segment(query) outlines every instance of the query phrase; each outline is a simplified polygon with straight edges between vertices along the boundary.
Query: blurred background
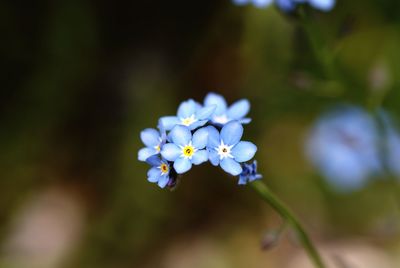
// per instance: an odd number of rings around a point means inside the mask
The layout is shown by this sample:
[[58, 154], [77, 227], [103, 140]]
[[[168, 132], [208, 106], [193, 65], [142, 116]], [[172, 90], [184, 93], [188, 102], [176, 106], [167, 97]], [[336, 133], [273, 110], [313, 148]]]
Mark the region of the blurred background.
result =
[[282, 220], [247, 186], [238, 186], [235, 179], [208, 164], [192, 168], [173, 192], [146, 181], [147, 165], [137, 160], [137, 152], [142, 146], [139, 135], [143, 128], [156, 127], [159, 116], [175, 114], [180, 102], [189, 98], [202, 102], [206, 94], [211, 91], [224, 95], [229, 103], [245, 97], [251, 101], [251, 123], [245, 127], [244, 139], [259, 145], [256, 156], [263, 179], [297, 214], [331, 267], [400, 267], [400, 199], [399, 174], [380, 172], [355, 189], [338, 188], [308, 156], [306, 147], [315, 122], [334, 107], [344, 104], [358, 107], [366, 112], [381, 108], [390, 115], [394, 129], [400, 116], [400, 2], [393, 0], [339, 0], [331, 12], [323, 12], [304, 6], [308, 19], [304, 20], [295, 14], [285, 14], [275, 7], [257, 8], [252, 5], [236, 6], [230, 0], [185, 2], [181, 1], [0, 1], [1, 42], [0, 139], [0, 268], [114, 267], [173, 268], [311, 267], [292, 232], [288, 230], [280, 237], [278, 245], [268, 250], [261, 250], [263, 239], [282, 225]]

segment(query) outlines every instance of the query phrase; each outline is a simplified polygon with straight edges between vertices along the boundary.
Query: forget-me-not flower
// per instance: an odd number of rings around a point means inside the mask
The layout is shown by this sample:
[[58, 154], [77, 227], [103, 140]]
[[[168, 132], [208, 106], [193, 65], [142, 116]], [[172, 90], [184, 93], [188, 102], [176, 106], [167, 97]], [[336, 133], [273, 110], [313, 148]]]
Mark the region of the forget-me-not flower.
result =
[[258, 179], [262, 179], [262, 175], [257, 173], [257, 162], [256, 160], [249, 164], [243, 163], [244, 164], [242, 166], [243, 170], [240, 174], [238, 183], [239, 185], [243, 185]]
[[216, 105], [216, 108], [214, 112], [211, 116], [211, 120], [214, 124], [223, 125], [233, 120], [238, 120], [240, 123], [245, 124], [250, 123], [251, 119], [249, 118], [245, 118], [250, 109], [250, 104], [247, 99], [243, 99], [239, 100], [234, 103], [228, 108], [225, 98], [221, 95], [214, 93], [210, 93], [205, 97], [204, 104], [206, 106]]
[[148, 128], [144, 130], [140, 133], [140, 136], [142, 141], [146, 147], [143, 148], [139, 150], [138, 155], [138, 159], [141, 161], [146, 161], [147, 158], [153, 155], [156, 155], [160, 153], [161, 148], [166, 141], [166, 133], [163, 126], [159, 123], [159, 127], [160, 131], [156, 131], [158, 130], [152, 128]]
[[317, 167], [328, 181], [339, 190], [346, 191], [356, 190], [361, 187], [367, 182], [369, 178], [381, 172], [382, 168], [379, 150], [377, 146], [379, 139], [376, 123], [370, 115], [362, 109], [352, 106], [343, 106], [324, 115], [318, 120], [312, 130], [308, 139], [307, 148], [308, 154], [312, 163]]
[[290, 12], [294, 11], [296, 7], [300, 4], [308, 3], [310, 5], [314, 8], [323, 11], [328, 11], [332, 10], [335, 5], [336, 1], [337, 0], [233, 0], [233, 2], [237, 5], [243, 5], [251, 3], [255, 5], [257, 7], [264, 7], [268, 6], [274, 2], [278, 8], [285, 12]]
[[208, 160], [208, 154], [205, 148], [207, 144], [208, 136], [208, 132], [206, 128], [201, 128], [195, 131], [193, 135], [188, 127], [180, 125], [176, 125], [171, 131], [169, 135], [172, 143], [167, 143], [162, 147], [161, 154], [165, 159], [169, 161], [174, 162], [173, 166], [177, 173], [180, 174], [187, 172], [192, 166], [192, 164], [198, 165]]
[[240, 163], [246, 162], [252, 158], [258, 149], [253, 143], [246, 141], [240, 141], [243, 133], [243, 126], [237, 121], [231, 121], [223, 126], [220, 133], [218, 131], [214, 126], [207, 126], [208, 134], [208, 142], [207, 147], [209, 154], [209, 161], [215, 166], [220, 165], [223, 170], [232, 175], [236, 176], [242, 173], [242, 167]]
[[148, 181], [153, 183], [157, 183], [159, 187], [164, 188], [168, 184], [171, 179], [170, 175], [171, 173], [171, 169], [169, 164], [166, 160], [160, 159], [159, 155], [154, 155], [146, 159], [147, 163], [152, 166], [149, 170], [147, 174], [148, 178]]
[[198, 103], [191, 99], [182, 102], [178, 108], [177, 112], [177, 116], [165, 116], [159, 119], [166, 130], [170, 130], [176, 125], [182, 125], [187, 126], [191, 130], [193, 130], [204, 125], [208, 122], [209, 118], [213, 113], [217, 107], [214, 105], [207, 105], [203, 107]]

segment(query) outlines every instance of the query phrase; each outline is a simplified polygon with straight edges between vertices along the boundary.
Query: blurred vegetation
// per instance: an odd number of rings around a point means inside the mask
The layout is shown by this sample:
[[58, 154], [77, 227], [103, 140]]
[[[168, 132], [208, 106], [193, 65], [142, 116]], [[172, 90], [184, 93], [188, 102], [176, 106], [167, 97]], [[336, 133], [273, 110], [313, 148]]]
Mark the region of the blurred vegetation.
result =
[[[354, 103], [368, 108], [382, 106], [400, 120], [400, 2], [392, 0], [339, 1], [331, 13], [322, 13], [308, 9], [307, 29], [295, 16], [286, 15], [273, 8], [238, 7], [227, 1], [200, 1], [191, 3], [131, 1], [37, 1], [29, 2], [17, 0], [0, 2], [0, 21], [2, 37], [0, 44], [0, 64], [2, 81], [0, 115], [1, 125], [0, 236], [5, 246], [12, 235], [13, 226], [19, 211], [44, 189], [52, 186], [74, 190], [84, 210], [82, 233], [60, 267], [184, 267], [188, 258], [197, 259], [196, 267], [279, 267], [296, 247], [285, 242], [272, 252], [259, 252], [259, 243], [264, 231], [277, 226], [280, 222], [274, 212], [263, 204], [247, 187], [238, 187], [235, 180], [208, 165], [197, 167], [183, 178], [178, 188], [173, 193], [146, 182], [147, 166], [137, 161], [137, 150], [142, 147], [138, 133], [145, 127], [155, 127], [159, 116], [173, 114], [180, 101], [191, 98], [201, 101], [209, 90], [224, 94], [230, 102], [240, 98], [248, 98], [252, 104], [250, 116], [254, 121], [246, 128], [245, 137], [258, 145], [257, 159], [266, 183], [293, 208], [319, 243], [363, 238], [393, 256], [399, 253], [399, 187], [396, 182], [382, 179], [353, 194], [343, 195], [332, 190], [309, 164], [303, 153], [303, 141], [309, 127], [321, 112], [337, 103]], [[8, 260], [10, 252], [4, 250], [2, 259]]]

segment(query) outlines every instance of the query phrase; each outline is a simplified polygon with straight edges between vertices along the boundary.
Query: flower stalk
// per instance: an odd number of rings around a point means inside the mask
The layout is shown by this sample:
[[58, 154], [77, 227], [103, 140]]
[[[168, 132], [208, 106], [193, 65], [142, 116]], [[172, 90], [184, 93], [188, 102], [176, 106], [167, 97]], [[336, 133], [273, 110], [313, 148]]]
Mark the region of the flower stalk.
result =
[[297, 218], [291, 210], [271, 191], [263, 181], [259, 180], [256, 180], [252, 182], [251, 181], [250, 185], [256, 193], [276, 211], [283, 219], [287, 221], [288, 225], [294, 230], [300, 242], [306, 251], [309, 257], [313, 263], [315, 267], [320, 268], [324, 268], [326, 267], [323, 262], [321, 257], [301, 224]]

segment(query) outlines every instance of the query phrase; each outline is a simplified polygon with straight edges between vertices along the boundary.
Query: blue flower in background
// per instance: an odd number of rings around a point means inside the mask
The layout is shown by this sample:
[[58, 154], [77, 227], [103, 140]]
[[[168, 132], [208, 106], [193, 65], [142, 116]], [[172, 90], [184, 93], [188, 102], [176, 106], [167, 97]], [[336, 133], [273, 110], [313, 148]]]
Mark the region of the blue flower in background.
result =
[[239, 180], [238, 184], [240, 185], [244, 185], [255, 180], [263, 178], [262, 177], [262, 175], [257, 173], [257, 161], [253, 161], [253, 163], [249, 164], [243, 163], [242, 167], [243, 169], [242, 173], [239, 176]]
[[142, 141], [146, 147], [143, 148], [139, 150], [138, 155], [138, 160], [142, 161], [146, 161], [147, 158], [153, 155], [156, 155], [160, 153], [161, 148], [166, 141], [166, 133], [162, 125], [159, 124], [159, 127], [160, 131], [155, 130], [157, 129], [148, 128], [144, 130], [140, 133], [140, 136]]
[[208, 132], [206, 128], [201, 128], [196, 131], [193, 135], [188, 127], [180, 125], [176, 125], [171, 131], [169, 135], [171, 139], [172, 143], [168, 143], [163, 146], [161, 150], [161, 154], [166, 160], [175, 162], [173, 166], [177, 173], [180, 174], [187, 172], [192, 166], [192, 164], [198, 165], [208, 160], [208, 153], [204, 148], [207, 146]]
[[278, 8], [285, 12], [290, 12], [294, 11], [298, 4], [302, 4], [307, 3], [313, 7], [314, 8], [323, 11], [328, 11], [332, 10], [335, 5], [336, 1], [337, 0], [233, 0], [233, 2], [237, 5], [243, 5], [251, 3], [255, 5], [257, 7], [264, 7], [269, 6], [273, 1], [278, 7]]
[[378, 147], [379, 136], [376, 124], [372, 117], [362, 109], [352, 106], [343, 106], [324, 115], [317, 121], [310, 134], [307, 145], [307, 152], [312, 163], [316, 166], [332, 185], [340, 190], [345, 191], [355, 190], [362, 187], [367, 181], [371, 177], [380, 173], [382, 169], [380, 154]]
[[161, 123], [166, 130], [170, 130], [176, 125], [181, 125], [189, 127], [190, 130], [193, 130], [197, 128], [202, 126], [208, 122], [209, 118], [213, 113], [217, 107], [214, 105], [207, 105], [203, 107], [198, 103], [191, 99], [181, 103], [179, 107], [177, 112], [177, 116], [167, 116], [160, 118]]
[[205, 97], [204, 104], [206, 106], [211, 106], [215, 105], [216, 107], [215, 111], [211, 116], [211, 121], [216, 124], [223, 125], [233, 120], [238, 120], [240, 123], [245, 124], [250, 123], [251, 119], [249, 118], [245, 118], [250, 109], [250, 102], [246, 99], [242, 99], [234, 103], [228, 108], [225, 98], [221, 95], [214, 93], [210, 93]]
[[153, 183], [157, 183], [159, 187], [163, 188], [168, 185], [169, 181], [171, 180], [170, 175], [171, 171], [169, 163], [167, 161], [163, 160], [157, 155], [154, 155], [146, 159], [147, 163], [152, 166], [149, 170], [147, 174], [148, 178], [148, 181]]
[[209, 154], [209, 161], [215, 166], [220, 165], [223, 170], [232, 175], [236, 176], [242, 173], [242, 168], [240, 163], [245, 162], [252, 159], [258, 148], [252, 143], [247, 141], [240, 141], [243, 133], [243, 126], [237, 121], [232, 121], [223, 126], [220, 133], [218, 131], [214, 126], [207, 126], [208, 134], [208, 142], [207, 147]]

